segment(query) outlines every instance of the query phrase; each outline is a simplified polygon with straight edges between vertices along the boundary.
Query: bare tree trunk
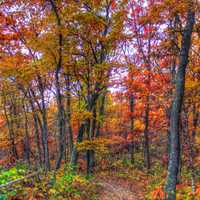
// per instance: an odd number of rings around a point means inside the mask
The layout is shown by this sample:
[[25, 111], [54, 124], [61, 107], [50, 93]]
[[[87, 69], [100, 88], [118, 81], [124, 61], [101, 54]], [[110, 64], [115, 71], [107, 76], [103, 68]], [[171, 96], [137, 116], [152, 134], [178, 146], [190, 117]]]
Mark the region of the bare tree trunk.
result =
[[171, 113], [170, 120], [170, 155], [168, 167], [168, 174], [166, 184], [166, 188], [165, 186], [167, 196], [166, 199], [169, 200], [175, 200], [176, 198], [176, 191], [177, 177], [179, 166], [180, 148], [179, 127], [180, 116], [184, 94], [185, 82], [185, 76], [186, 68], [188, 63], [189, 51], [190, 49], [192, 32], [195, 19], [195, 15], [191, 8], [190, 8], [188, 12], [187, 20], [185, 29], [183, 32], [181, 47], [179, 60], [180, 60], [179, 66], [176, 79], [176, 87], [174, 95]]

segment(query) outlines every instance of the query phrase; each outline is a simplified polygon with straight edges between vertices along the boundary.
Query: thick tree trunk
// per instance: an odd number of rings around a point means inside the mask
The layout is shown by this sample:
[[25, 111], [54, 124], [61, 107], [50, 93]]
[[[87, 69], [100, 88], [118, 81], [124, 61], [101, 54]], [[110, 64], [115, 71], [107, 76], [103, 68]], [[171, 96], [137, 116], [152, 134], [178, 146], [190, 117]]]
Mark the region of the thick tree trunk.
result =
[[95, 165], [95, 154], [94, 150], [88, 150], [87, 153], [87, 176], [91, 176], [93, 174]]
[[183, 32], [179, 62], [179, 66], [176, 79], [176, 86], [172, 107], [170, 119], [170, 155], [168, 167], [168, 174], [166, 184], [166, 188], [165, 186], [167, 196], [166, 199], [169, 200], [175, 200], [176, 198], [176, 191], [177, 177], [179, 166], [180, 148], [179, 127], [180, 116], [182, 105], [184, 95], [185, 77], [186, 68], [188, 63], [189, 52], [191, 41], [192, 32], [195, 19], [195, 15], [193, 11], [189, 10], [185, 29]]
[[59, 169], [61, 164], [63, 157], [66, 162], [66, 131], [65, 116], [65, 112], [62, 100], [62, 96], [60, 91], [59, 74], [59, 70], [56, 70], [56, 96], [57, 102], [58, 116], [57, 116], [59, 135], [59, 153], [58, 158], [56, 164], [56, 169]]
[[[78, 153], [76, 145], [74, 145], [73, 148], [71, 158], [71, 164], [74, 170], [76, 170], [78, 158]], [[83, 123], [80, 127], [78, 131], [77, 142], [78, 143], [82, 142], [83, 137], [85, 129], [85, 125], [87, 124]]]
[[[87, 139], [92, 141], [94, 139], [96, 126], [96, 112], [97, 100], [99, 96], [98, 92], [91, 95], [89, 91], [90, 91], [89, 87], [88, 85], [88, 89], [87, 102], [88, 100], [87, 110], [92, 113], [92, 119], [88, 119], [86, 125]], [[93, 174], [95, 163], [95, 154], [94, 150], [91, 150], [87, 151], [87, 175], [89, 176]]]
[[[170, 80], [171, 87], [169, 92], [169, 96], [172, 96], [173, 94], [173, 89], [175, 84], [176, 66], [177, 49], [177, 47], [174, 47], [173, 51], [174, 55], [172, 62], [171, 72], [170, 75], [171, 75]], [[170, 104], [168, 108], [166, 109], [167, 123], [168, 128], [167, 131], [167, 146], [166, 151], [167, 149], [167, 157], [169, 162], [170, 148], [170, 118], [172, 105]], [[174, 32], [172, 36], [172, 40], [175, 41], [176, 44], [178, 40], [177, 37], [177, 33]], [[174, 22], [174, 26], [170, 27], [176, 29], [177, 27], [177, 17], [176, 17]]]
[[[88, 150], [87, 153], [87, 175], [90, 176], [92, 175], [94, 170], [95, 164], [95, 151], [93, 150]], [[93, 110], [93, 116], [91, 120], [90, 118], [90, 122], [88, 124], [88, 134], [89, 132], [88, 138], [89, 140], [93, 140], [94, 136], [95, 138], [96, 122], [96, 105], [94, 105]]]

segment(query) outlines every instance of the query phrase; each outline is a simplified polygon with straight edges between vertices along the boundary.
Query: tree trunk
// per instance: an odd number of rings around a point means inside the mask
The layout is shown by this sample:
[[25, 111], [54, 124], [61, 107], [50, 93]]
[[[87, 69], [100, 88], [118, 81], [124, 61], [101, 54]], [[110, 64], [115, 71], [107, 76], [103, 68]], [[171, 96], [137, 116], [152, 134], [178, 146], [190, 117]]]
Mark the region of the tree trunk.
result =
[[[88, 119], [86, 125], [86, 131], [88, 135], [86, 136], [88, 137], [87, 139], [91, 141], [94, 139], [96, 126], [96, 112], [97, 100], [99, 96], [98, 92], [97, 94], [96, 92], [91, 95], [89, 91], [90, 91], [90, 86], [88, 83], [88, 89], [87, 100], [88, 104], [87, 106], [87, 110], [92, 113], [92, 119]], [[93, 172], [95, 164], [95, 154], [94, 150], [90, 150], [88, 151], [87, 152], [87, 175], [89, 176], [93, 174]]]
[[57, 8], [56, 2], [53, 0], [49, 0], [50, 3], [52, 7], [52, 9], [56, 17], [57, 26], [59, 34], [58, 35], [58, 46], [59, 48], [57, 54], [58, 52], [58, 61], [56, 64], [55, 74], [55, 78], [56, 84], [55, 83], [56, 89], [56, 95], [58, 114], [58, 121], [59, 139], [59, 153], [58, 158], [56, 164], [56, 169], [59, 169], [63, 158], [63, 156], [66, 163], [66, 134], [65, 115], [64, 106], [63, 106], [61, 90], [60, 81], [60, 71], [62, 67], [62, 52], [63, 42], [63, 38], [61, 30], [61, 21], [58, 9]]
[[36, 152], [36, 158], [38, 159], [37, 162], [38, 167], [42, 167], [42, 152], [40, 144], [40, 136], [39, 127], [39, 123], [41, 124], [38, 114], [36, 111], [33, 100], [32, 99], [31, 93], [29, 90], [28, 95], [29, 95], [28, 99], [29, 97], [29, 102], [31, 107], [34, 123], [34, 137], [35, 143], [37, 147]]
[[25, 132], [24, 145], [24, 149], [25, 159], [27, 160], [29, 167], [31, 163], [30, 162], [30, 151], [31, 153], [30, 146], [30, 141], [28, 127], [28, 121], [26, 108], [24, 103], [23, 105], [24, 113], [24, 126]]
[[[93, 150], [88, 150], [87, 153], [87, 175], [90, 176], [93, 174], [95, 165], [95, 151]], [[94, 136], [95, 138], [96, 122], [96, 105], [94, 105], [93, 110], [93, 116], [91, 120], [90, 118], [90, 123], [88, 123], [88, 132], [89, 130], [88, 134], [89, 132], [88, 138], [89, 140], [93, 140]]]
[[66, 88], [67, 93], [66, 98], [66, 117], [67, 127], [68, 133], [69, 149], [70, 155], [72, 154], [73, 146], [74, 145], [73, 132], [71, 124], [71, 101], [70, 80], [70, 76], [67, 74], [66, 76], [65, 74]]
[[131, 112], [130, 121], [130, 128], [131, 134], [132, 138], [131, 136], [130, 152], [131, 163], [133, 164], [134, 162], [134, 153], [135, 149], [134, 138], [134, 119], [133, 115], [134, 109], [134, 97], [132, 93], [130, 96], [130, 114]]
[[37, 153], [38, 162], [38, 166], [40, 166], [41, 168], [42, 164], [42, 152], [40, 144], [40, 136], [38, 124], [38, 118], [39, 116], [35, 113], [33, 113], [34, 125], [34, 132], [35, 142], [37, 147], [37, 151], [36, 155]]
[[102, 95], [101, 100], [100, 98], [99, 113], [99, 120], [97, 121], [96, 130], [96, 135], [95, 133], [96, 137], [99, 137], [101, 133], [100, 134], [100, 129], [103, 123], [103, 118], [104, 114], [105, 104], [106, 93], [105, 91]]
[[40, 76], [38, 76], [39, 89], [41, 98], [42, 110], [41, 114], [42, 116], [42, 143], [44, 155], [44, 158], [45, 170], [48, 171], [50, 170], [50, 164], [49, 155], [48, 138], [48, 134], [47, 121], [45, 100], [44, 93], [44, 86], [43, 84]]
[[88, 177], [92, 175], [94, 170], [95, 164], [95, 151], [93, 150], [88, 150], [87, 153], [87, 175]]
[[19, 157], [18, 155], [16, 146], [15, 141], [13, 126], [13, 122], [12, 117], [10, 112], [10, 115], [11, 119], [9, 119], [9, 116], [7, 112], [6, 103], [6, 99], [7, 98], [3, 97], [4, 102], [3, 103], [4, 114], [5, 114], [7, 124], [9, 137], [10, 147], [11, 145], [10, 151], [11, 155], [15, 158], [18, 159]]
[[192, 134], [192, 138], [193, 142], [194, 142], [196, 134], [196, 129], [198, 125], [199, 117], [199, 112], [197, 108], [196, 107], [195, 103], [194, 102], [193, 109], [193, 125]]
[[182, 121], [183, 127], [182, 125], [183, 129], [183, 133], [184, 141], [185, 142], [188, 153], [188, 164], [191, 174], [191, 181], [192, 193], [195, 194], [195, 187], [196, 189], [195, 182], [195, 169], [193, 163], [194, 154], [193, 153], [193, 147], [189, 133], [189, 129], [188, 124], [189, 124], [188, 119], [188, 115], [185, 110], [183, 113], [184, 115]]
[[58, 158], [56, 164], [56, 169], [59, 169], [61, 164], [63, 157], [66, 162], [66, 131], [65, 116], [64, 105], [63, 107], [62, 96], [60, 91], [59, 74], [59, 70], [56, 70], [56, 96], [57, 102], [58, 116], [58, 121], [59, 139], [59, 153]]
[[[76, 170], [78, 158], [78, 153], [76, 145], [74, 145], [73, 148], [71, 158], [71, 164], [74, 170]], [[85, 123], [83, 123], [80, 127], [78, 131], [77, 142], [78, 143], [82, 142], [83, 137], [85, 129]]]
[[185, 77], [186, 68], [188, 63], [189, 52], [191, 41], [192, 32], [195, 19], [195, 15], [193, 11], [189, 10], [188, 13], [186, 25], [185, 29], [183, 32], [179, 62], [179, 66], [176, 79], [176, 87], [173, 99], [173, 101], [170, 119], [170, 155], [168, 167], [168, 172], [166, 184], [166, 188], [165, 186], [167, 196], [166, 199], [169, 200], [175, 200], [176, 198], [176, 191], [177, 177], [179, 166], [180, 148], [179, 127], [180, 116], [182, 105], [184, 95]]
[[144, 138], [144, 160], [145, 166], [147, 169], [148, 171], [150, 168], [150, 159], [149, 144], [149, 96], [148, 94], [147, 99], [145, 111], [145, 121], [144, 119], [145, 123]]

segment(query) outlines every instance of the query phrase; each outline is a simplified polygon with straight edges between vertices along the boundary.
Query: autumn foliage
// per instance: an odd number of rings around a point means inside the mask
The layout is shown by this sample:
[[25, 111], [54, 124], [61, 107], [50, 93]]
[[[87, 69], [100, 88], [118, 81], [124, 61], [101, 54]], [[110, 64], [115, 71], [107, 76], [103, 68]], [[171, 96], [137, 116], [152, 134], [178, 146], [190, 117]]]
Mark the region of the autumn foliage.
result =
[[[2, 198], [43, 199], [84, 199], [97, 198], [101, 190], [105, 191], [105, 186], [99, 187], [96, 183], [110, 177], [112, 183], [118, 179], [121, 184], [129, 184], [137, 188], [142, 188], [139, 193], [138, 199], [198, 199], [200, 195], [200, 159], [199, 155], [200, 145], [200, 23], [199, 13], [200, 7], [199, 1], [187, 0], [55, 0], [14, 0], [5, 0], [0, 3], [0, 176], [4, 182], [0, 186], [11, 181], [23, 178], [34, 172], [38, 172], [36, 177], [30, 179], [30, 184], [24, 180], [24, 192], [20, 191], [15, 183], [13, 193], [5, 186], [2, 190]], [[95, 181], [85, 179], [85, 174], [89, 177], [94, 177]], [[24, 171], [21, 174], [21, 164]]]

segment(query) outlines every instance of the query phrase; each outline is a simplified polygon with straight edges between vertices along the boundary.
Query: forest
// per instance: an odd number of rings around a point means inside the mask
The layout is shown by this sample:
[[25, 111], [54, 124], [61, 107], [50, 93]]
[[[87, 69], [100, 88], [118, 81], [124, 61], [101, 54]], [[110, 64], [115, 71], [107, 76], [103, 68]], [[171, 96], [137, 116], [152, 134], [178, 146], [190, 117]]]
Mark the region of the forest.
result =
[[200, 0], [0, 0], [0, 200], [163, 200], [200, 200]]

